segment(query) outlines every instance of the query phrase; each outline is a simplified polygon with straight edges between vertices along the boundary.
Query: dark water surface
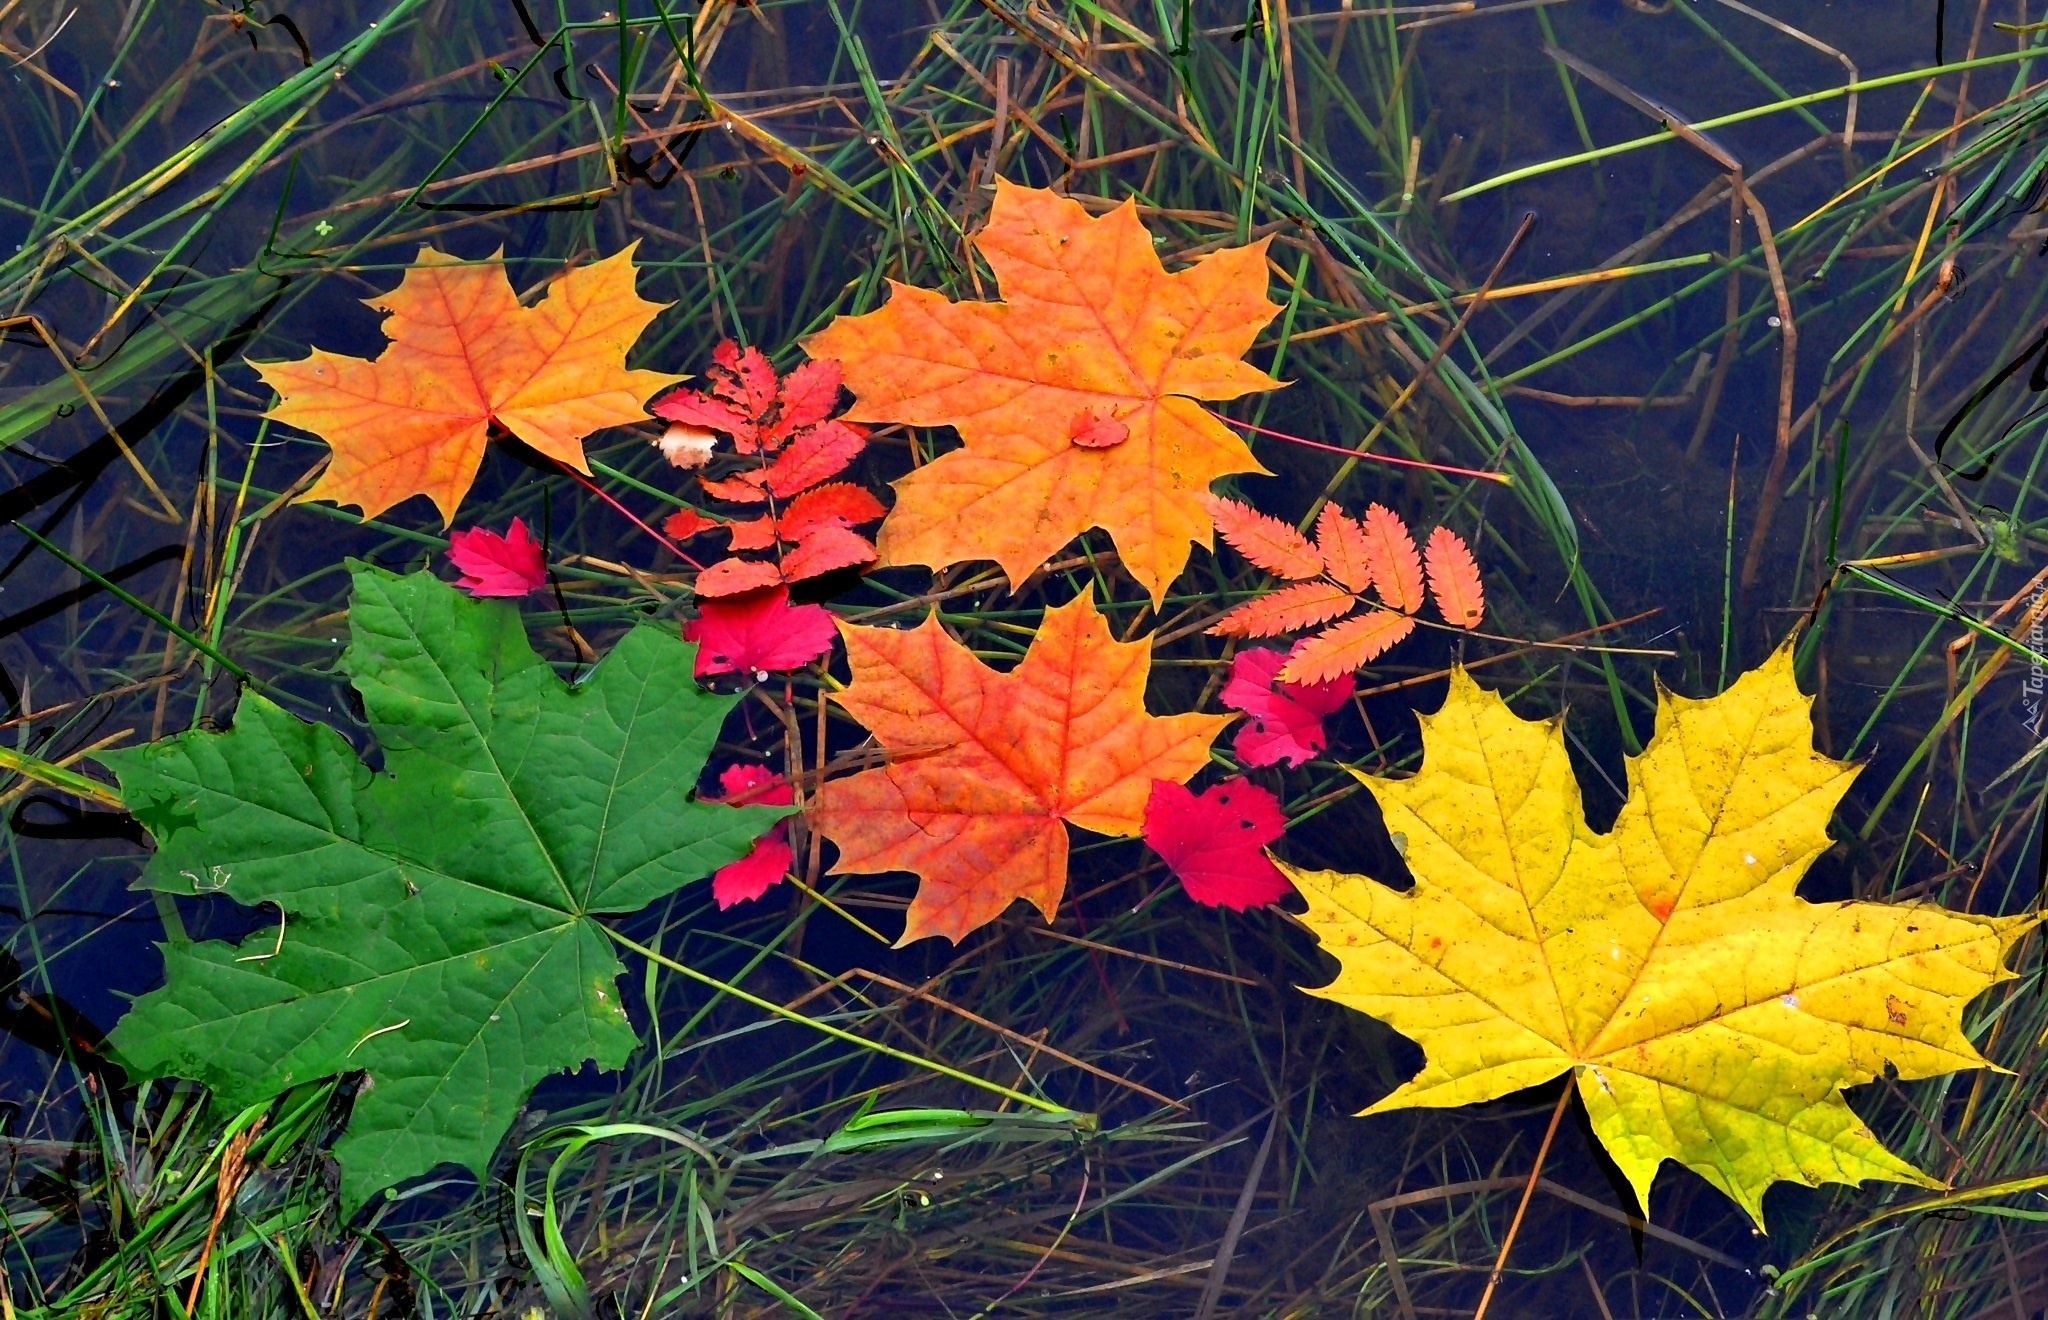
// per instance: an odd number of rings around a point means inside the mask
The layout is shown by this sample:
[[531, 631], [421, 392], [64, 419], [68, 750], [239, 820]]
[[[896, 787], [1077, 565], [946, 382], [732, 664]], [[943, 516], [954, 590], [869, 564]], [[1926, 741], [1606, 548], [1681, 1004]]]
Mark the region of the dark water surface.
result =
[[[308, 717], [332, 723], [374, 755], [336, 664], [346, 638], [344, 557], [401, 568], [441, 562], [439, 519], [418, 499], [371, 525], [317, 506], [250, 519], [325, 452], [317, 441], [261, 423], [268, 399], [246, 361], [382, 348], [370, 297], [426, 242], [471, 259], [501, 251], [516, 288], [637, 239], [646, 296], [674, 301], [634, 360], [686, 373], [735, 328], [779, 358], [832, 308], [874, 304], [876, 275], [939, 284], [919, 223], [938, 213], [978, 223], [987, 128], [916, 152], [1001, 83], [1033, 98], [1070, 71], [1056, 24], [1113, 46], [1117, 22], [1198, 26], [1202, 77], [1281, 78], [1258, 18], [1279, 4], [780, 4], [731, 8], [701, 69], [707, 94], [790, 144], [712, 128], [666, 74], [674, 44], [635, 2], [624, 39], [599, 4], [351, 2], [242, 9], [195, 0], [0, 5], [0, 294], [59, 338], [120, 438], [76, 398], [28, 322], [9, 322], [0, 356], [0, 511], [197, 629], [234, 524], [243, 558], [220, 645]], [[1732, 229], [1725, 195], [1623, 263], [1707, 259], [1580, 290], [1541, 320], [1542, 292], [1489, 303], [1447, 360], [1469, 379], [1491, 372], [1502, 419], [1569, 511], [1577, 562], [1537, 509], [1545, 497], [1368, 469], [1344, 493], [1475, 534], [1496, 634], [1540, 640], [1647, 613], [1605, 639], [1670, 656], [1540, 653], [1495, 671], [1526, 715], [1566, 710], [1589, 819], [1603, 829], [1619, 807], [1624, 757], [1650, 732], [1656, 681], [1696, 697], [1766, 657], [1816, 600], [1831, 527], [1848, 556], [1968, 549], [1888, 571], [1926, 598], [2011, 626], [2041, 557], [2036, 436], [2020, 394], [2000, 395], [1951, 442], [1994, 464], [1945, 494], [1915, 453], [2041, 323], [2041, 266], [2026, 180], [2032, 129], [2005, 156], [1958, 171], [1900, 312], [1893, 311], [1929, 210], [1928, 191], [1788, 234], [1887, 151], [1902, 122], [1946, 127], [2034, 80], [2009, 63], [1928, 84], [1909, 80], [1856, 98], [1858, 140], [1842, 145], [1844, 100], [1774, 114], [1443, 203], [1443, 194], [1512, 169], [1655, 132], [1658, 105], [1691, 121], [1932, 63], [1937, 6], [1881, 0], [1772, 7], [1806, 38], [1712, 0], [1577, 0], [1398, 31], [1295, 0], [1299, 22], [1292, 76], [1324, 169], [1304, 196], [1367, 247], [1406, 252], [1362, 271], [1406, 301], [1476, 288], [1533, 213], [1498, 282], [1517, 286], [1608, 264], [1741, 165], [1778, 234], [1799, 337], [1789, 452], [1773, 477], [1782, 359], [1772, 275], [1743, 216], [1733, 336], [1722, 268]], [[829, 912], [808, 922], [799, 967], [767, 960], [745, 984], [782, 1002], [856, 966], [914, 985], [944, 973], [950, 997], [1190, 1103], [1191, 1137], [1246, 1139], [1126, 1207], [1127, 1262], [1198, 1263], [1224, 1239], [1277, 1095], [1287, 1116], [1214, 1314], [1470, 1314], [1558, 1090], [1462, 1112], [1351, 1118], [1421, 1064], [1412, 1045], [1289, 989], [1317, 979], [1306, 935], [1275, 915], [1195, 913], [1171, 894], [1156, 953], [1247, 977], [1130, 980], [1074, 948], [1055, 970], [1018, 915], [971, 975], [942, 946], [887, 951]], [[1866, 766], [1803, 893], [1815, 900], [1906, 893], [1990, 913], [2036, 900], [2042, 761], [2011, 770], [2037, 743], [2040, 682], [2009, 660], [1949, 731], [1922, 749], [1952, 695], [1996, 650], [1944, 651], [1968, 632], [1922, 605], [1866, 589], [1835, 596], [1802, 663], [1825, 750]], [[1776, 1314], [1762, 1274], [1890, 1201], [1894, 1188], [1774, 1190], [1767, 1239], [1697, 1177], [1667, 1167], [1644, 1236], [1575, 1107], [1544, 1166], [1561, 1195], [1537, 1196], [1491, 1316]], [[87, 1041], [161, 978], [162, 913], [129, 890], [143, 854], [124, 819], [21, 784], [9, 800], [7, 952], [27, 970], [0, 1020], [0, 1092], [17, 1137], [72, 1140], [87, 1098], [40, 1011], [61, 1000]], [[237, 692], [149, 619], [10, 530], [0, 532], [0, 688], [9, 739], [46, 758], [229, 719]], [[1902, 1314], [2041, 1314], [2048, 1241], [2023, 1217], [1951, 1241], [1939, 1223], [1869, 1255]], [[1269, 199], [1245, 211], [1224, 170], [1154, 173], [1144, 152], [1068, 179], [1046, 140], [1020, 130], [1005, 175], [1109, 198], [1180, 179], [1160, 228], [1176, 252], [1265, 225], [1295, 163], [1279, 146], [1254, 163]], [[674, 560], [581, 490], [494, 447], [459, 524], [543, 524], [554, 552], [664, 571]], [[1962, 1186], [2025, 1172], [2034, 1136], [1972, 1145], [1965, 1113], [2037, 1082], [1960, 1080], [1855, 1092], [1880, 1135], [1912, 1133], [1906, 1155]], [[1262, 424], [1342, 444], [1413, 369], [1376, 339], [1364, 355], [1323, 337]], [[976, 1313], [1031, 1264], [1019, 1253], [973, 1255], [956, 1284], [906, 1270], [856, 1296], [797, 1289], [826, 1314]], [[1402, 867], [1367, 799], [1350, 795], [1288, 834], [1289, 860], [1397, 878]], [[1433, 676], [1333, 718], [1332, 761], [1400, 764], [1445, 685]], [[1078, 847], [1066, 932], [1111, 940], [1159, 874], [1135, 883], [1136, 843]], [[1024, 1288], [1004, 1306], [1033, 1312], [1194, 1314], [1205, 1273], [1061, 1300], [1051, 1294], [1144, 1273], [1141, 1265]], [[786, 911], [713, 911], [698, 893], [625, 925], [642, 939], [693, 928], [729, 977]], [[673, 1102], [779, 1067], [814, 1040], [778, 1025], [688, 1057]], [[1145, 146], [1144, 123], [1101, 97], [1041, 115], [1041, 130], [1076, 156]], [[1272, 477], [1241, 482], [1245, 495], [1291, 519], [1324, 489], [1334, 459], [1260, 441]], [[1945, 58], [2015, 50], [2025, 4], [1946, 5]], [[1409, 433], [1427, 458], [1482, 462], [1455, 402], [1424, 390]], [[614, 572], [568, 602], [600, 649], [651, 597]], [[885, 1081], [855, 1061], [758, 1098], [835, 1123], [829, 1100]], [[1456, 649], [1427, 633], [1364, 675], [1366, 688], [1439, 672]], [[985, 1194], [1067, 1214], [1084, 1171], [1073, 1164]], [[190, 936], [237, 936], [265, 922], [220, 900], [176, 905]], [[620, 1084], [591, 1072], [542, 1087], [541, 1110], [610, 1104]], [[1166, 104], [1170, 60], [1109, 49], [1093, 57]], [[1867, 350], [1928, 296], [1943, 247], [1960, 233], [1962, 276], [1866, 364]], [[1055, 1073], [1047, 1094], [1128, 1122], [1147, 1107]], [[1259, 100], [1207, 103], [1222, 155], [1258, 131]], [[1405, 141], [1376, 112], [1398, 78], [1417, 151], [1416, 197], [1403, 207]], [[602, 462], [674, 488], [637, 436], [592, 445]], [[777, 156], [801, 149], [853, 182], [875, 222]], [[1208, 669], [1162, 667], [1151, 709], [1190, 709]], [[528, 620], [551, 660], [574, 662], [555, 606], [535, 596]], [[954, 99], [895, 104], [899, 78], [938, 63]], [[1367, 1204], [1499, 1176], [1517, 1182], [1388, 1207], [1377, 1229]], [[1807, 1297], [1796, 1314], [1876, 1314], [1881, 1283], [1846, 1302]], [[839, 602], [876, 605], [929, 579], [897, 570]], [[250, 129], [174, 175], [161, 162], [246, 119]], [[878, 486], [904, 469], [903, 449], [877, 444], [855, 475]], [[2041, 1023], [1990, 1049], [2024, 1074]], [[988, 1038], [988, 1076], [1018, 1082], [1017, 1047]], [[1273, 250], [1283, 274], [1318, 271], [1305, 244]], [[5, 1190], [17, 1216], [36, 1205], [27, 1164]], [[1910, 182], [1949, 159], [1938, 145], [1896, 168]], [[23, 1255], [54, 1280], [64, 1253], [40, 1239]], [[752, 705], [729, 732], [736, 745], [773, 723]], [[698, 1003], [678, 989], [660, 1014], [674, 1032]], [[651, 520], [656, 501], [617, 481], [610, 492]], [[1997, 542], [1979, 551], [1955, 521], [1961, 507]], [[1766, 490], [1778, 482], [1769, 529], [1748, 561]], [[890, 172], [888, 132], [912, 144], [913, 164]], [[536, 44], [573, 22], [573, 59]], [[1834, 436], [1851, 436], [1838, 505]], [[975, 76], [933, 52], [935, 30]], [[904, 878], [859, 886], [901, 900]]]

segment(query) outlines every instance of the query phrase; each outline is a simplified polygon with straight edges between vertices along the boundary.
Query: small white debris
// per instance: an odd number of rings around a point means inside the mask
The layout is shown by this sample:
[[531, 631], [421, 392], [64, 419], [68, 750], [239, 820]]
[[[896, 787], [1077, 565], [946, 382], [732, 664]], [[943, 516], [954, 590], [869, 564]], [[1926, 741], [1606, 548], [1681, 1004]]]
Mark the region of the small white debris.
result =
[[1788, 992], [1780, 997], [1780, 1002], [1785, 1006], [1796, 1010], [1801, 1006], [1797, 994]]
[[692, 469], [704, 467], [712, 458], [717, 437], [713, 431], [677, 422], [671, 424], [657, 442], [665, 458], [675, 467], [681, 469]]
[[1744, 862], [1749, 865], [1756, 865], [1758, 860], [1754, 854], [1745, 852], [1743, 855]]

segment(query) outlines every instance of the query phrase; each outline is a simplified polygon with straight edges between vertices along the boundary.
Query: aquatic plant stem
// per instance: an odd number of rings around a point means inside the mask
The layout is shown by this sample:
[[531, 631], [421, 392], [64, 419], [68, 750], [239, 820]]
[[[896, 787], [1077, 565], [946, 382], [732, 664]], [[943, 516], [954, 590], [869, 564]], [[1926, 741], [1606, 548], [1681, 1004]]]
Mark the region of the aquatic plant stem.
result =
[[18, 520], [9, 523], [16, 530], [94, 584], [172, 633], [247, 683], [255, 681], [247, 671], [208, 643], [90, 567]]
[[[1705, 131], [1854, 94], [1964, 71], [2038, 57], [2042, 52], [2035, 47], [1956, 63], [1878, 77], [1789, 98], [1694, 122], [1689, 126], [1696, 131]], [[1669, 129], [1650, 135], [1508, 171], [1445, 195], [1440, 201], [1447, 205], [1491, 190], [1579, 164], [1585, 164], [1646, 147], [1679, 140], [1680, 135]]]
[[862, 1037], [794, 1011], [682, 963], [607, 926], [604, 932], [616, 943], [662, 967], [787, 1020], [801, 1024], [836, 1039], [939, 1074], [1053, 1115], [1068, 1112], [1061, 1106], [937, 1062]]
[[1562, 1091], [1554, 1108], [1518, 1205], [1472, 1320], [1484, 1320], [1487, 1311], [1532, 1198], [1562, 1118], [1573, 1094], [1575, 1084], [1572, 1076], [1567, 1075]]

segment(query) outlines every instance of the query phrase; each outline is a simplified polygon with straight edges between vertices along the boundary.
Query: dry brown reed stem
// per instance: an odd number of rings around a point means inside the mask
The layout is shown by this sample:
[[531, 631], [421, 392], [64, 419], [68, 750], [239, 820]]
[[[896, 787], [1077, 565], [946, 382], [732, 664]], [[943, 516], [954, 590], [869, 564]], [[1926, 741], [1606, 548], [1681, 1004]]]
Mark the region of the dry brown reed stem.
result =
[[1739, 581], [1744, 591], [1752, 586], [1761, 563], [1764, 544], [1782, 488], [1793, 437], [1792, 410], [1796, 373], [1798, 339], [1796, 321], [1767, 211], [1738, 171], [1733, 183], [1757, 227], [1777, 308], [1781, 341], [1779, 392], [1775, 424], [1775, 444]]
[[228, 1139], [222, 1148], [216, 1180], [216, 1201], [185, 1304], [185, 1311], [190, 1316], [194, 1311], [219, 1230], [250, 1170], [246, 1159], [249, 1146], [260, 1135], [268, 1116], [259, 1116], [254, 1122]]
[[1140, 1084], [992, 1021], [932, 992], [930, 987], [938, 977], [922, 986], [914, 986], [862, 967], [853, 967], [826, 980], [787, 1006], [792, 1010], [836, 985], [853, 993], [849, 978], [861, 977], [894, 989], [914, 1002], [923, 1002], [951, 1013], [1014, 1044], [1025, 1045], [1050, 1055], [1061, 1063], [1088, 1073], [1123, 1089], [1134, 1092], [1167, 1107], [1184, 1110], [1186, 1105]]
[[1532, 1198], [1555, 1136], [1573, 1093], [1574, 1085], [1572, 1078], [1568, 1074], [1536, 1154], [1531, 1172], [1474, 1314], [1473, 1320], [1484, 1320]]
[[1742, 199], [1730, 188], [1727, 234], [1727, 259], [1729, 266], [1724, 295], [1724, 329], [1716, 351], [1714, 364], [1706, 395], [1684, 455], [1689, 463], [1696, 458], [1711, 428], [1739, 342], [1741, 298], [1738, 264], [1744, 250], [1741, 228], [1743, 210]]

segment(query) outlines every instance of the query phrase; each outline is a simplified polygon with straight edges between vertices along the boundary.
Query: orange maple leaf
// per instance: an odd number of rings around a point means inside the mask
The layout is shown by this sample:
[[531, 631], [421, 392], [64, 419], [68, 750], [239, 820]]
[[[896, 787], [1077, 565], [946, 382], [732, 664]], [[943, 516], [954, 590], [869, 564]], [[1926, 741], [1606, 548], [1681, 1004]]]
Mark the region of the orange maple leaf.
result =
[[999, 182], [991, 216], [973, 241], [998, 279], [1005, 301], [953, 303], [934, 291], [894, 283], [886, 306], [865, 315], [839, 318], [804, 343], [811, 356], [839, 359], [856, 402], [848, 418], [956, 428], [965, 445], [895, 482], [898, 497], [878, 539], [883, 564], [938, 566], [993, 558], [1014, 587], [1073, 538], [1094, 526], [1108, 530], [1127, 570], [1158, 602], [1185, 564], [1192, 544], [1210, 545], [1211, 522], [1200, 500], [1212, 481], [1228, 474], [1264, 472], [1242, 439], [1197, 402], [1229, 400], [1279, 385], [1241, 357], [1280, 308], [1266, 299], [1265, 241], [1211, 253], [1186, 270], [1167, 274], [1131, 201], [1098, 218], [1049, 191]]
[[369, 518], [413, 495], [426, 494], [449, 522], [477, 475], [492, 422], [555, 461], [588, 473], [581, 441], [596, 430], [646, 420], [645, 400], [681, 377], [625, 367], [625, 354], [663, 305], [637, 297], [631, 246], [608, 258], [567, 272], [531, 307], [521, 305], [498, 257], [470, 263], [424, 246], [395, 290], [367, 301], [388, 314], [383, 327], [391, 343], [374, 361], [316, 350], [298, 361], [252, 364], [279, 396], [268, 417], [318, 436], [331, 445], [332, 459], [313, 487], [298, 498], [358, 505]]
[[[1213, 636], [1266, 637], [1337, 621], [1296, 644], [1276, 677], [1285, 683], [1310, 684], [1341, 677], [1372, 661], [1411, 634], [1424, 599], [1424, 564], [1406, 522], [1384, 505], [1371, 504], [1363, 520], [1353, 520], [1332, 502], [1320, 509], [1313, 542], [1285, 523], [1236, 501], [1211, 496], [1208, 507], [1224, 539], [1251, 563], [1290, 583], [1230, 609], [1207, 629]], [[1466, 629], [1478, 628], [1484, 613], [1480, 572], [1463, 537], [1443, 525], [1432, 531], [1427, 547], [1429, 588], [1447, 622]], [[1366, 601], [1367, 590], [1376, 591], [1381, 603]]]
[[832, 698], [902, 759], [822, 785], [810, 819], [841, 851], [835, 870], [852, 874], [905, 870], [921, 877], [899, 945], [936, 933], [957, 941], [1024, 897], [1050, 921], [1067, 883], [1069, 823], [1101, 834], [1138, 836], [1154, 779], [1184, 782], [1206, 763], [1209, 745], [1232, 717], [1195, 714], [1152, 717], [1143, 706], [1151, 659], [1147, 642], [1117, 642], [1088, 596], [1048, 611], [1024, 659], [1008, 672], [992, 671], [942, 629], [934, 614], [913, 630], [840, 624], [853, 675], [852, 685]]

